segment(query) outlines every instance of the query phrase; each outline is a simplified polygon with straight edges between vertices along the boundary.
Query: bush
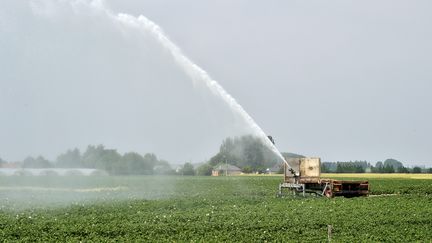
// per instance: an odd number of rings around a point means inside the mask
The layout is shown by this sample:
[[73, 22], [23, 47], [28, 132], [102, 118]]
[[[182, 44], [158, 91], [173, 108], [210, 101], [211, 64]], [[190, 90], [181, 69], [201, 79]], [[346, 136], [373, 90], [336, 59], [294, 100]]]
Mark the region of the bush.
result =
[[422, 171], [420, 167], [417, 166], [413, 168], [413, 173], [422, 173]]
[[185, 163], [181, 171], [182, 175], [195, 175], [195, 171], [193, 165], [190, 163]]
[[197, 171], [197, 175], [202, 176], [208, 176], [212, 175], [212, 171], [213, 169], [211, 165], [207, 163], [205, 164], [204, 164], [198, 167], [196, 173]]
[[248, 174], [253, 172], [253, 170], [251, 166], [246, 166], [242, 168], [242, 172], [244, 173], [248, 173]]

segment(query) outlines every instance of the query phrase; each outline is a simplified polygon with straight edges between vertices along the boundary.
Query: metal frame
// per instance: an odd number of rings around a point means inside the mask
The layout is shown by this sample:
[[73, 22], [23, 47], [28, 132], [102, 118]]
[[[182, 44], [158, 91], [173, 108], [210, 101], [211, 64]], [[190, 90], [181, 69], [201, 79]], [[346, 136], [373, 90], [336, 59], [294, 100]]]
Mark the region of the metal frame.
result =
[[[320, 172], [317, 176], [316, 173], [312, 174], [304, 173], [304, 175], [301, 174], [301, 167], [298, 172], [289, 167], [286, 161], [283, 165], [284, 169], [284, 180], [279, 186], [278, 196], [282, 196], [283, 187], [289, 189], [293, 195], [298, 195], [300, 194], [304, 196], [308, 193], [331, 198], [337, 196], [353, 197], [356, 196], [367, 196], [369, 193], [369, 181], [358, 181], [327, 179], [320, 179]], [[300, 166], [303, 161], [299, 160]], [[318, 165], [320, 161], [318, 157]]]
[[293, 193], [293, 195], [297, 195], [297, 192], [301, 192], [304, 197], [306, 192], [305, 185], [305, 184], [290, 183], [284, 182], [279, 184], [279, 189], [278, 196], [282, 196], [282, 189], [285, 188], [290, 189]]

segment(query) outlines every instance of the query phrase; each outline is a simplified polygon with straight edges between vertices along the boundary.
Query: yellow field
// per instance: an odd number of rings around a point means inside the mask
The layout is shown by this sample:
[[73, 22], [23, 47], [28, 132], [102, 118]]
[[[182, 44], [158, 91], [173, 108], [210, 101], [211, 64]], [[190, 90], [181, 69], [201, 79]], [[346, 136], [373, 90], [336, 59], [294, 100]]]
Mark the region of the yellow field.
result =
[[327, 177], [336, 177], [341, 178], [345, 177], [354, 178], [391, 178], [410, 179], [432, 179], [432, 174], [406, 174], [392, 173], [388, 174], [380, 173], [322, 173], [321, 176], [322, 178]]
[[[321, 173], [321, 178], [361, 178], [366, 179], [371, 178], [375, 178], [379, 179], [380, 178], [384, 179], [388, 178], [389, 179], [393, 178], [406, 179], [432, 179], [432, 174], [413, 174], [391, 173], [338, 173]], [[270, 177], [274, 176], [276, 177], [278, 176], [282, 178], [284, 176], [281, 174], [243, 174], [243, 173], [239, 175], [234, 175], [237, 176], [255, 176]]]

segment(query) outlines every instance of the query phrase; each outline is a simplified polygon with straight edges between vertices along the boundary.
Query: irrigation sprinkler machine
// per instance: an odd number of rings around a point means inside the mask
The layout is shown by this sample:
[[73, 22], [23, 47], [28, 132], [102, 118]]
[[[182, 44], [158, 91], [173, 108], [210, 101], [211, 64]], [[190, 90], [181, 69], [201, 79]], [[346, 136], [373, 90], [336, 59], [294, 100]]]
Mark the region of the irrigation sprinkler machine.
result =
[[[360, 181], [348, 180], [340, 180], [321, 178], [320, 172], [321, 162], [320, 158], [313, 158], [291, 158], [284, 162], [284, 180], [281, 184], [280, 182], [278, 195], [281, 196], [284, 188], [289, 191], [294, 195], [300, 195], [313, 194], [328, 197], [342, 196], [346, 197], [367, 196], [369, 193], [369, 182], [364, 180]], [[288, 165], [296, 165], [291, 167]]]
[[[283, 190], [287, 190], [292, 194], [306, 196], [307, 194], [311, 194], [331, 198], [337, 196], [351, 197], [364, 196], [368, 196], [369, 192], [369, 182], [366, 180], [341, 180], [321, 178], [321, 159], [316, 157], [312, 157], [308, 158], [288, 158], [283, 164], [284, 180], [279, 186], [278, 196], [283, 196]], [[269, 138], [274, 144], [274, 140], [269, 135]]]

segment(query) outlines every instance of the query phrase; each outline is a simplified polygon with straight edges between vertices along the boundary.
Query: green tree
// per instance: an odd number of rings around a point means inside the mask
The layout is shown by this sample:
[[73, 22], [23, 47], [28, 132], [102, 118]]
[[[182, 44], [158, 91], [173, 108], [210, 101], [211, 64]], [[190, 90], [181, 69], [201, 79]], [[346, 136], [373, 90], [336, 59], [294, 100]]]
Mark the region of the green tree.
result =
[[419, 167], [417, 167], [419, 166], [413, 167], [413, 171], [412, 169], [413, 173], [422, 173], [422, 169]]
[[30, 156], [31, 157], [27, 157], [23, 162], [23, 168], [52, 168], [53, 166], [53, 164], [42, 156], [38, 156], [37, 158], [34, 158]]
[[432, 167], [428, 169], [427, 172], [428, 173], [432, 173]]
[[335, 162], [322, 162], [321, 167], [321, 172], [326, 173], [336, 172], [337, 168], [337, 163]]
[[397, 170], [398, 173], [409, 173], [409, 171], [407, 167], [401, 166], [403, 167], [399, 167]]
[[355, 168], [355, 173], [365, 173], [365, 168], [364, 168], [360, 165], [356, 165], [354, 166]]
[[396, 170], [398, 170], [398, 168], [403, 167], [403, 163], [397, 160], [393, 159], [386, 159], [384, 162], [383, 166], [385, 167], [388, 166], [390, 167], [391, 166]]
[[[237, 166], [241, 168], [249, 166], [255, 171], [261, 170], [263, 168], [267, 168], [271, 167], [276, 164], [282, 162], [280, 158], [271, 151], [265, 144], [261, 138], [256, 137], [249, 135], [239, 137], [231, 138], [226, 138], [224, 141], [223, 140], [218, 153], [210, 159], [210, 164], [214, 166], [221, 163], [226, 163]], [[264, 139], [268, 139], [267, 137]]]
[[53, 164], [53, 163], [46, 159], [42, 156], [38, 156], [36, 159], [36, 163], [39, 167], [40, 168], [50, 168], [54, 167]]
[[381, 161], [377, 161], [375, 166], [373, 172], [378, 173], [383, 173], [383, 170], [384, 166], [382, 162]]
[[242, 168], [242, 172], [245, 173], [247, 173], [248, 174], [253, 172], [253, 170], [251, 166], [245, 166]]
[[144, 155], [145, 166], [146, 170], [151, 171], [153, 170], [154, 166], [156, 166], [157, 165], [159, 161], [155, 154], [151, 153], [148, 153]]
[[116, 150], [112, 149], [107, 149], [102, 145], [95, 146], [89, 145], [85, 151], [82, 156], [82, 165], [87, 168], [94, 168], [104, 170], [111, 174], [128, 174], [128, 168], [127, 164], [121, 163], [121, 159], [122, 157]]
[[76, 168], [83, 167], [81, 160], [81, 155], [80, 151], [76, 148], [73, 150], [68, 150], [67, 152], [62, 154], [57, 157], [56, 162], [56, 167], [61, 168]]
[[337, 164], [336, 173], [343, 173], [344, 172], [342, 164], [339, 162]]
[[122, 165], [126, 165], [127, 169], [127, 174], [152, 174], [153, 172], [153, 166], [150, 166], [144, 158], [144, 157], [139, 154], [135, 152], [131, 152], [124, 154], [121, 159], [121, 163]]
[[183, 175], [195, 175], [195, 171], [193, 165], [191, 163], [187, 162], [187, 164], [186, 162], [181, 170], [182, 174]]
[[386, 164], [388, 165], [385, 165], [382, 172], [385, 173], [394, 173], [395, 171], [394, 167], [390, 164]]
[[337, 162], [336, 171], [338, 173], [364, 173], [368, 165], [367, 162], [363, 161], [353, 161], [355, 162], [350, 161], [348, 162]]
[[246, 140], [245, 138], [244, 143], [245, 144], [244, 151], [244, 158], [239, 165], [240, 166], [242, 167], [246, 165], [250, 165], [252, 168], [256, 169], [265, 167], [263, 149], [263, 145], [257, 140]]
[[330, 171], [329, 167], [326, 163], [322, 163], [321, 166], [320, 170], [321, 168], [321, 173], [330, 173]]
[[212, 172], [213, 168], [210, 164], [206, 163], [201, 165], [197, 168], [196, 173], [197, 175], [202, 176], [208, 176], [212, 175]]
[[104, 150], [100, 158], [97, 162], [96, 164], [96, 168], [104, 170], [111, 174], [121, 174], [120, 172], [127, 170], [125, 169], [126, 165], [121, 164], [121, 155], [114, 149], [106, 149], [108, 150]]
[[157, 164], [153, 167], [153, 173], [159, 175], [173, 175], [175, 174], [175, 170], [172, 169], [168, 161], [162, 160], [158, 160]]
[[93, 146], [94, 145], [89, 145], [84, 153], [83, 152], [82, 159], [82, 163], [84, 167], [89, 168], [96, 168], [97, 164], [99, 164], [102, 162], [101, 159], [103, 155], [105, 149], [103, 145]]

